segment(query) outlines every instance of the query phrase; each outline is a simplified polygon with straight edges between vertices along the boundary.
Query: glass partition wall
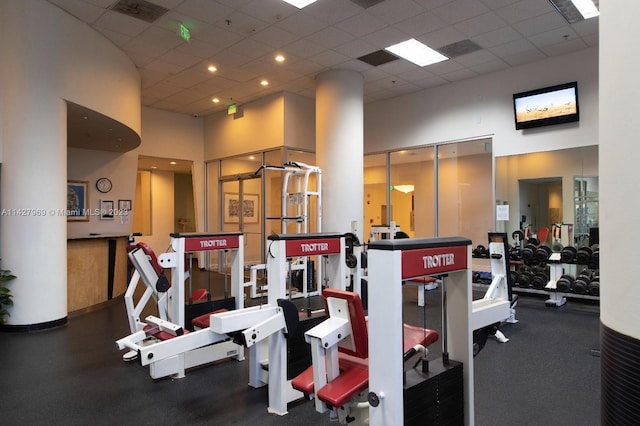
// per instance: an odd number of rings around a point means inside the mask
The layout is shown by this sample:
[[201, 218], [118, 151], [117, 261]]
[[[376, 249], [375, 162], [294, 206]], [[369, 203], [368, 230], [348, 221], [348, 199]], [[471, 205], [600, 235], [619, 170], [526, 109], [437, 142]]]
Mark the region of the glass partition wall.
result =
[[493, 163], [490, 138], [463, 142], [437, 145], [364, 156], [364, 225], [365, 239], [370, 240], [371, 226], [395, 222], [403, 232], [412, 237], [463, 236], [471, 239], [474, 244], [486, 244], [487, 233], [494, 230], [493, 199]]
[[[281, 219], [288, 213], [282, 211], [283, 172], [277, 168], [290, 161], [314, 164], [315, 154], [284, 147], [273, 150], [249, 154], [207, 162], [206, 167], [206, 232], [242, 232], [245, 240], [244, 254], [245, 262], [249, 264], [265, 263], [266, 236], [275, 233], [292, 232], [291, 228], [283, 231], [283, 222], [288, 228], [292, 227]], [[207, 263], [211, 269], [217, 269], [222, 263], [218, 256], [213, 256]], [[264, 166], [277, 166], [272, 168]]]

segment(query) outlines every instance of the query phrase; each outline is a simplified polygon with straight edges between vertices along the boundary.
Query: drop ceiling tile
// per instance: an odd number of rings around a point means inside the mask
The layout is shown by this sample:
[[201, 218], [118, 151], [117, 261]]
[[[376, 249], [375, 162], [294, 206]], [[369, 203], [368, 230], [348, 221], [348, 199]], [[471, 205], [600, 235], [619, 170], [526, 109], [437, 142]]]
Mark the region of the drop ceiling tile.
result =
[[366, 35], [361, 38], [376, 46], [380, 48], [385, 48], [392, 45], [406, 40], [412, 38], [406, 33], [394, 27], [390, 26]]
[[208, 75], [205, 73], [192, 68], [184, 70], [178, 74], [168, 77], [164, 80], [171, 84], [184, 88], [189, 88], [195, 85], [211, 79], [211, 75]]
[[186, 43], [176, 32], [171, 31], [155, 26], [151, 26], [136, 37], [136, 39], [150, 46], [158, 47], [166, 49], [171, 49], [181, 44]]
[[136, 37], [146, 29], [152, 25], [149, 23], [109, 10], [100, 17], [95, 23], [97, 27], [105, 29], [132, 37]]
[[274, 51], [274, 48], [254, 39], [246, 38], [229, 47], [228, 50], [229, 52], [243, 55], [253, 59], [258, 58], [270, 52]]
[[175, 50], [188, 55], [195, 56], [201, 59], [204, 59], [209, 57], [216, 53], [220, 49], [218, 49], [210, 44], [200, 40], [192, 38], [188, 43], [184, 43], [176, 47]]
[[449, 82], [445, 79], [439, 76], [433, 76], [420, 81], [414, 83], [424, 89], [429, 88], [440, 86]]
[[429, 71], [435, 75], [443, 76], [445, 79], [447, 74], [453, 72], [463, 70], [464, 66], [454, 60], [447, 60], [431, 65], [427, 67], [428, 71]]
[[275, 26], [270, 26], [266, 28], [253, 35], [252, 34], [252, 38], [259, 40], [259, 41], [276, 48], [280, 48], [288, 44], [295, 42], [299, 37]]
[[257, 19], [251, 16], [241, 12], [236, 11], [214, 23], [219, 27], [245, 37], [250, 36], [260, 31], [268, 26], [268, 23]]
[[578, 38], [577, 34], [570, 29], [570, 27], [564, 27], [560, 28], [533, 36], [528, 38], [532, 43], [538, 47], [554, 45], [573, 40]]
[[134, 38], [128, 43], [122, 46], [123, 51], [127, 53], [134, 61], [136, 57], [141, 56], [139, 57], [157, 58], [169, 50], [165, 47], [149, 45], [149, 44], [137, 38]]
[[418, 82], [434, 76], [434, 74], [427, 70], [428, 67], [418, 67], [412, 70], [404, 72], [398, 74], [399, 77], [404, 80], [411, 83], [416, 83]]
[[306, 39], [312, 42], [329, 49], [350, 42], [354, 40], [354, 37], [350, 34], [344, 31], [334, 27], [328, 27], [306, 37]]
[[489, 49], [490, 51], [500, 58], [504, 59], [511, 56], [535, 50], [535, 46], [529, 41], [525, 39], [520, 39], [513, 41], [509, 42], [502, 45], [496, 46]]
[[350, 59], [346, 56], [334, 51], [330, 50], [326, 50], [322, 52], [309, 58], [311, 60], [317, 63], [326, 67], [332, 67], [341, 63], [345, 62]]
[[493, 10], [507, 6], [517, 2], [521, 0], [479, 0], [489, 8]]
[[468, 37], [472, 37], [506, 27], [508, 25], [498, 15], [493, 12], [490, 12], [461, 22], [455, 25], [455, 28], [464, 34]]
[[548, 57], [538, 49], [531, 49], [531, 50], [520, 52], [508, 57], [503, 58], [503, 60], [512, 66], [518, 66], [542, 60]]
[[505, 62], [500, 59], [495, 59], [497, 60], [482, 63], [477, 65], [473, 65], [468, 68], [472, 69], [475, 72], [479, 74], [486, 74], [503, 70], [510, 66]]
[[582, 36], [591, 35], [597, 35], [599, 31], [599, 19], [587, 19], [589, 20], [584, 20], [572, 25], [572, 27], [576, 32]]
[[560, 28], [565, 28], [569, 29], [571, 28], [560, 14], [555, 11], [516, 23], [512, 27], [526, 37], [531, 36]]
[[472, 18], [484, 14], [488, 12], [488, 8], [478, 0], [455, 0], [433, 10], [433, 13], [440, 18], [447, 24], [455, 24]]
[[357, 37], [361, 37], [365, 35], [381, 29], [385, 27], [386, 23], [380, 19], [372, 15], [365, 11], [341, 21], [334, 26]]
[[342, 68], [347, 69], [355, 71], [362, 73], [367, 70], [371, 68], [372, 68], [372, 66], [361, 61], [356, 59], [352, 59], [340, 64], [341, 69]]
[[145, 66], [146, 70], [147, 69], [162, 71], [166, 71], [170, 74], [175, 74], [179, 72], [186, 67], [179, 65], [170, 63], [166, 61], [160, 59], [156, 59]]
[[289, 32], [302, 37], [312, 34], [329, 26], [327, 23], [315, 16], [308, 14], [303, 11], [287, 17], [275, 24], [275, 26]]
[[562, 43], [552, 44], [541, 46], [539, 46], [540, 50], [549, 56], [555, 56], [562, 55], [581, 50], [587, 48], [588, 46], [582, 39], [578, 38], [574, 38]]
[[414, 38], [424, 34], [433, 32], [444, 28], [447, 25], [438, 17], [430, 12], [426, 12], [414, 16], [396, 24], [395, 27]]
[[406, 72], [414, 70], [420, 68], [419, 66], [411, 62], [401, 58], [397, 60], [380, 65], [378, 68], [387, 73], [391, 75], [395, 75]]
[[453, 26], [450, 26], [434, 31], [419, 37], [418, 40], [424, 43], [433, 48], [436, 48], [449, 45], [450, 44], [464, 40], [467, 38], [463, 33], [457, 30]]
[[286, 65], [292, 71], [300, 75], [310, 76], [308, 75], [314, 76], [322, 70], [325, 67], [313, 61], [303, 60], [292, 63]]
[[456, 58], [455, 60], [459, 63], [466, 67], [470, 67], [484, 63], [494, 61], [498, 59], [494, 54], [487, 50], [484, 49], [479, 51], [473, 52]]
[[355, 39], [351, 41], [337, 46], [332, 49], [352, 58], [357, 58], [380, 49], [377, 47], [363, 40], [359, 39]]
[[183, 13], [187, 16], [191, 16], [208, 23], [213, 24], [221, 20], [226, 18], [234, 12], [234, 9], [223, 4], [219, 1], [203, 0], [186, 0], [174, 9], [178, 12]]
[[475, 77], [478, 75], [473, 70], [466, 68], [462, 68], [462, 69], [448, 73], [442, 76], [444, 78], [449, 81], [458, 81]]
[[258, 19], [268, 23], [274, 23], [294, 14], [296, 9], [292, 8], [288, 4], [281, 0], [253, 0], [238, 8], [239, 10]]
[[214, 26], [209, 26], [192, 35], [194, 39], [201, 40], [215, 47], [216, 49], [221, 50], [230, 46], [238, 42], [243, 39], [243, 37], [233, 32]]
[[195, 56], [184, 54], [175, 49], [170, 51], [169, 51], [160, 57], [160, 59], [168, 63], [180, 66], [183, 70], [196, 64], [201, 62], [201, 58]]
[[331, 25], [335, 24], [341, 21], [362, 12], [362, 8], [349, 1], [343, 0], [322, 0], [314, 3], [306, 7], [305, 6], [305, 11], [314, 16]]
[[472, 41], [484, 48], [489, 48], [500, 45], [506, 44], [506, 43], [521, 39], [522, 35], [516, 31], [511, 27], [505, 27], [500, 29], [483, 34], [478, 36], [472, 37]]
[[294, 55], [300, 58], [307, 58], [323, 51], [324, 49], [311, 41], [306, 39], [301, 39], [284, 47], [280, 50], [284, 52], [288, 55]]
[[394, 0], [392, 1], [388, 0], [377, 4], [367, 9], [367, 12], [390, 25], [403, 21], [417, 15], [424, 13], [425, 9], [414, 2], [410, 0]]
[[508, 23], [513, 24], [554, 11], [556, 9], [547, 1], [541, 1], [521, 0], [517, 2], [496, 10], [496, 13]]

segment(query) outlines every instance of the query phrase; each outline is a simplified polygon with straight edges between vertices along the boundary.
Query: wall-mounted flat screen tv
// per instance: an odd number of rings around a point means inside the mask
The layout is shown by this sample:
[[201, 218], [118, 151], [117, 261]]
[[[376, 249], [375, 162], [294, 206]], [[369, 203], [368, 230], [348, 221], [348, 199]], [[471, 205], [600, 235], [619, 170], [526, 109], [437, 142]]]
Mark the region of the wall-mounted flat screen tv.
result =
[[577, 82], [572, 82], [559, 85], [514, 94], [513, 97], [516, 130], [538, 127], [557, 124], [579, 121], [578, 93]]

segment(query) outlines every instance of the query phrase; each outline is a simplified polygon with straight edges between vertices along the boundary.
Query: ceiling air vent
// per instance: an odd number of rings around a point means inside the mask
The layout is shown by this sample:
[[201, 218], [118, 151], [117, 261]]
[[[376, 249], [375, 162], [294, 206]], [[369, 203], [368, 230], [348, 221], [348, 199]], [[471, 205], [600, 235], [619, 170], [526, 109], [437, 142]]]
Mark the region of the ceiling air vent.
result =
[[366, 63], [373, 66], [378, 66], [398, 59], [398, 57], [384, 50], [379, 50], [357, 58], [357, 59]]
[[385, 0], [351, 0], [353, 3], [361, 7], [366, 9], [384, 1]]
[[169, 10], [161, 6], [142, 0], [120, 0], [110, 9], [131, 17], [145, 21], [149, 23], [152, 23], [165, 14]]
[[469, 39], [465, 39], [436, 49], [435, 50], [449, 58], [454, 58], [483, 49], [478, 45]]
[[[572, 1], [568, 0], [549, 0], [550, 2], [556, 9], [565, 19], [569, 24], [573, 24], [584, 20], [584, 18], [580, 12], [573, 3]], [[592, 0], [598, 10], [599, 8], [599, 0]]]

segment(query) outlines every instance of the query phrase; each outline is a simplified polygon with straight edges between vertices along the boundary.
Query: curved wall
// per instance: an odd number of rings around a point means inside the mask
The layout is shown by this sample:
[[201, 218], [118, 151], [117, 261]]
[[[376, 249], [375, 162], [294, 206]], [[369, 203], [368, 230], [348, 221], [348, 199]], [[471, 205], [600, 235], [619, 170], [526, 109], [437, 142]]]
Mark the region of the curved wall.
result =
[[119, 121], [140, 133], [140, 77], [135, 67], [125, 55], [103, 37], [70, 15], [47, 1], [0, 1], [0, 101], [0, 159], [2, 163], [1, 206], [7, 213], [0, 218], [0, 254], [3, 268], [10, 269], [18, 278], [9, 284], [14, 298], [14, 306], [9, 309], [8, 325], [30, 329], [65, 323], [67, 314], [67, 227], [65, 215], [56, 212], [66, 207], [67, 154], [66, 100], [85, 106]]

